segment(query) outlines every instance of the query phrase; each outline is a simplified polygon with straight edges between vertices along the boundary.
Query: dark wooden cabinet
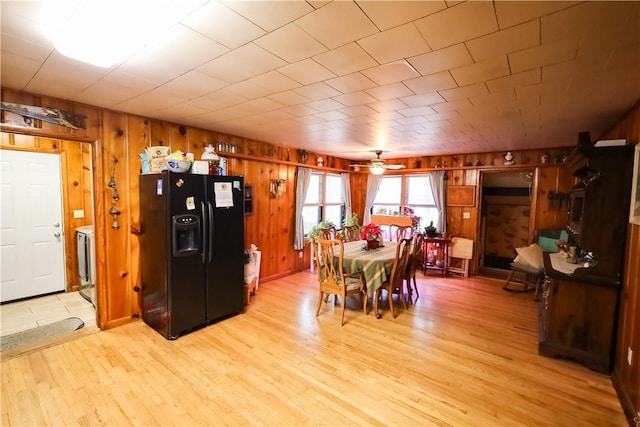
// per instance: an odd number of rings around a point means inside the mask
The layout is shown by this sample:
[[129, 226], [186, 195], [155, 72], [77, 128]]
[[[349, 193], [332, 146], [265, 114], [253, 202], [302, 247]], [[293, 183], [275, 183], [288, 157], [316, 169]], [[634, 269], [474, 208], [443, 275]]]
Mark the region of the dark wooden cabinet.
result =
[[634, 146], [626, 146], [577, 149], [568, 159], [567, 164], [576, 178], [577, 183], [571, 193], [568, 208], [569, 224], [568, 228], [570, 244], [577, 246], [581, 250], [593, 253], [599, 262], [591, 273], [605, 277], [620, 276], [623, 268], [626, 233], [628, 225]]
[[575, 360], [598, 372], [610, 374], [614, 355], [617, 322], [628, 221], [633, 161], [633, 145], [601, 148], [588, 147], [578, 149], [568, 159], [567, 164], [576, 179], [576, 184], [570, 195], [568, 210], [569, 245], [577, 246], [579, 254], [591, 254], [596, 261], [590, 268], [579, 268], [571, 274], [564, 274], [553, 268], [549, 254], [545, 252], [545, 281], [539, 305], [539, 354], [551, 357], [564, 357]]
[[539, 306], [539, 354], [550, 357], [561, 357], [571, 359], [582, 363], [592, 370], [606, 374], [610, 373], [613, 361], [617, 313], [621, 283], [615, 280], [605, 280], [597, 276], [590, 276], [587, 269], [579, 269], [571, 275], [560, 273], [552, 268], [549, 258], [549, 254], [545, 252], [545, 271], [546, 275]]

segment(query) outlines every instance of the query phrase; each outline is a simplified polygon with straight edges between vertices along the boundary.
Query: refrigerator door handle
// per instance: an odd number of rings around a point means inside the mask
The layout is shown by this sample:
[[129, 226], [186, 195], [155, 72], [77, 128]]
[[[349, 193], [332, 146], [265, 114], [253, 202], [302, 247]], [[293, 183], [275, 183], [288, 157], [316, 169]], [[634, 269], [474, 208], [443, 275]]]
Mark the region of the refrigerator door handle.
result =
[[201, 205], [202, 225], [202, 233], [201, 238], [202, 250], [201, 254], [202, 264], [206, 264], [207, 241], [206, 237], [208, 234], [208, 222], [204, 219], [206, 218], [205, 211], [205, 203], [201, 201]]
[[213, 208], [211, 202], [207, 202], [208, 210], [208, 222], [209, 230], [208, 234], [209, 242], [208, 248], [209, 246], [208, 257], [208, 263], [212, 263], [213, 253], [212, 255], [213, 249], [213, 237], [214, 233], [213, 218]]

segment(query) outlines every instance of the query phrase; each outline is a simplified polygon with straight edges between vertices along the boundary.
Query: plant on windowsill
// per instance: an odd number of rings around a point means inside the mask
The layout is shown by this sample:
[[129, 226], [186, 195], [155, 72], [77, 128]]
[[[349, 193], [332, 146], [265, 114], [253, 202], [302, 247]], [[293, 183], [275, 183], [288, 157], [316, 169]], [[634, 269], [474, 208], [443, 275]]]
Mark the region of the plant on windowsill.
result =
[[308, 238], [311, 239], [318, 237], [320, 230], [324, 228], [335, 227], [334, 223], [330, 221], [322, 221], [312, 226], [307, 235]]
[[362, 228], [361, 235], [360, 235], [362, 240], [366, 240], [368, 245], [370, 249], [374, 249], [378, 247], [382, 234], [382, 230], [378, 225], [370, 223], [366, 225]]

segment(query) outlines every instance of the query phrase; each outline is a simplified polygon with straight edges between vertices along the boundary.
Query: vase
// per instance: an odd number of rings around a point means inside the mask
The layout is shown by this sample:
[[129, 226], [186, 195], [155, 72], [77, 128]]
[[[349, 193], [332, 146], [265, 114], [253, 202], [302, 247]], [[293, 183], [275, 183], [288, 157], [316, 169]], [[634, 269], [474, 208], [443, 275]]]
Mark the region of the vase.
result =
[[366, 241], [369, 249], [377, 249], [379, 245], [379, 240], [371, 239]]

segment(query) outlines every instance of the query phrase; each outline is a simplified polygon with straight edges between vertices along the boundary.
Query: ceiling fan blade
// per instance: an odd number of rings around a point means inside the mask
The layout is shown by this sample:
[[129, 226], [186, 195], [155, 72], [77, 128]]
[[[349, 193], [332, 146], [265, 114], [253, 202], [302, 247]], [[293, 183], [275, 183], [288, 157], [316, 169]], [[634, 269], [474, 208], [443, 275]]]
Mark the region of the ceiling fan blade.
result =
[[390, 164], [392, 165], [387, 165], [383, 166], [387, 169], [391, 169], [394, 170], [401, 169], [406, 167], [405, 165], [397, 164]]

